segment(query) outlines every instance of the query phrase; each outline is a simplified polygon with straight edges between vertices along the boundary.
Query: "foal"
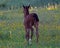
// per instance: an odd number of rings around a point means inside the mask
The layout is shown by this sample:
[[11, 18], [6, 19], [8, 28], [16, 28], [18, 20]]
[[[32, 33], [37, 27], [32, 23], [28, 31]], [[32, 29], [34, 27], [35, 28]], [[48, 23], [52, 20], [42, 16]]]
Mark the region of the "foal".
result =
[[[39, 35], [38, 30], [39, 21], [38, 17], [36, 13], [33, 13], [29, 14], [29, 10], [30, 4], [29, 6], [25, 6], [23, 5], [24, 18], [24, 23], [26, 34], [26, 40], [29, 42], [27, 43], [31, 43], [31, 41], [33, 34], [33, 29], [34, 31], [33, 26], [34, 26], [36, 30], [36, 38], [37, 40], [36, 41], [38, 42]], [[30, 32], [31, 30], [31, 34], [30, 36]]]

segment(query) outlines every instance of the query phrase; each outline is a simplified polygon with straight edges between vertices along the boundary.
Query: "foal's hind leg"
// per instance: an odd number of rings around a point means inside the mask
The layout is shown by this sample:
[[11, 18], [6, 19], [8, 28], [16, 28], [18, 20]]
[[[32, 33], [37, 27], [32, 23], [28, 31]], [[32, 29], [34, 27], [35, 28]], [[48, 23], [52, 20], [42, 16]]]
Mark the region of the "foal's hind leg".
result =
[[36, 38], [38, 40], [36, 40], [38, 44], [39, 35], [38, 30], [38, 24], [39, 26], [38, 22], [35, 23], [36, 33]]
[[34, 31], [33, 26], [31, 29], [31, 39], [32, 39]]

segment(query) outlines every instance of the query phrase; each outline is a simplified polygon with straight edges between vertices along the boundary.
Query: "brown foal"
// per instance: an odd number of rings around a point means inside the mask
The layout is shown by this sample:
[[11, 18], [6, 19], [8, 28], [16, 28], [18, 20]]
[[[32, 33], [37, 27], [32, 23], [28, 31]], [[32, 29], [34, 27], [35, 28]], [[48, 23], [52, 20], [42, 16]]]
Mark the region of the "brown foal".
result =
[[[31, 41], [31, 38], [32, 40], [34, 30], [33, 27], [34, 26], [36, 30], [36, 38], [37, 40], [36, 41], [38, 42], [39, 35], [38, 30], [39, 23], [39, 19], [36, 13], [30, 13], [29, 15], [29, 10], [30, 4], [29, 6], [25, 6], [23, 5], [24, 18], [24, 23], [26, 34], [26, 39], [27, 41]], [[30, 32], [31, 30], [31, 34], [30, 36]]]

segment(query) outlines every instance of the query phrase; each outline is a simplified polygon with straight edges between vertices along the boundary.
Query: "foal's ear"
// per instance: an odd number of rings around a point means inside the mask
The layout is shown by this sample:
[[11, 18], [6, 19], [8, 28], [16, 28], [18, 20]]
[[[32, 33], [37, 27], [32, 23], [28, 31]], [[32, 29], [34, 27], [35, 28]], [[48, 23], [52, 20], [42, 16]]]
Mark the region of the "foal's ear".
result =
[[30, 6], [29, 4], [28, 9]]
[[24, 4], [23, 7], [24, 8], [25, 8]]

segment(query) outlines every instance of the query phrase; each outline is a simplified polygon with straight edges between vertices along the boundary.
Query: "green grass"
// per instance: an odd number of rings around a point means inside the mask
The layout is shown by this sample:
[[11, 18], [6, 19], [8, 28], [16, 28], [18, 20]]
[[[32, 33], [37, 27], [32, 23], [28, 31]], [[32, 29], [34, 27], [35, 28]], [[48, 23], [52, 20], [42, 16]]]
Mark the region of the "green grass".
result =
[[[60, 10], [56, 9], [58, 10], [53, 10], [49, 11], [44, 8], [42, 9], [38, 8], [38, 11], [35, 12], [38, 14], [40, 22], [39, 23], [39, 42], [38, 46], [36, 43], [36, 39], [35, 34], [32, 41], [32, 45], [30, 46], [28, 46], [26, 41], [25, 40], [25, 32], [23, 22], [23, 17], [24, 19], [23, 13], [21, 8], [21, 10], [19, 9], [20, 10], [6, 11], [0, 11], [1, 12], [3, 12], [1, 16], [0, 14], [0, 48], [60, 48]], [[11, 31], [11, 35], [10, 33]]]

